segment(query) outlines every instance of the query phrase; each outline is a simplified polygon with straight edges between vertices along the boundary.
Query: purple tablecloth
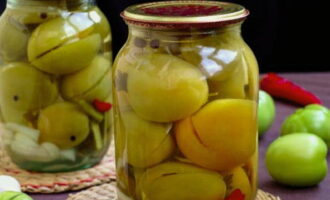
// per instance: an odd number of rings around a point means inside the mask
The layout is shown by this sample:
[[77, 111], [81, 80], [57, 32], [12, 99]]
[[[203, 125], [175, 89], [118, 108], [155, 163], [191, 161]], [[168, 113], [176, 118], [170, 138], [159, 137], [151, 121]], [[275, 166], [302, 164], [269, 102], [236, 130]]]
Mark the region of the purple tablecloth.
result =
[[[259, 187], [265, 191], [272, 193], [279, 196], [284, 200], [330, 200], [330, 176], [328, 176], [322, 183], [317, 186], [309, 188], [299, 189], [290, 188], [282, 186], [274, 182], [268, 174], [264, 162], [264, 158], [267, 147], [279, 134], [279, 129], [282, 123], [286, 116], [293, 112], [297, 107], [295, 105], [280, 101], [276, 102], [277, 113], [276, 120], [272, 127], [264, 137], [260, 141], [259, 175]], [[303, 86], [308, 90], [312, 91], [320, 97], [323, 102], [325, 106], [330, 107], [330, 73], [294, 73], [290, 74], [281, 74], [285, 77], [290, 79]], [[69, 193], [63, 193], [65, 194], [42, 195], [31, 195], [36, 200], [65, 200]], [[330, 166], [330, 159], [327, 160]]]

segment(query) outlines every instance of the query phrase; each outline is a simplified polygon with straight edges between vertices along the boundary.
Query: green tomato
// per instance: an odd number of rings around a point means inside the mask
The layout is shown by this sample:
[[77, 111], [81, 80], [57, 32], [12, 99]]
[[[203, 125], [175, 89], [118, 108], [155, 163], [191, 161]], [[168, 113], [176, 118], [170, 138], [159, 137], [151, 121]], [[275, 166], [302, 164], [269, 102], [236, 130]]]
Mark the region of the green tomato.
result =
[[285, 135], [297, 132], [306, 132], [314, 134], [322, 138], [330, 148], [330, 111], [326, 108], [320, 105], [313, 104], [309, 105], [302, 109], [298, 109], [295, 113], [289, 116], [284, 122], [281, 129], [281, 135]]
[[4, 191], [6, 192], [1, 192], [0, 195], [0, 200], [13, 200], [11, 199], [16, 200], [34, 200], [26, 194], [18, 192], [10, 191]]
[[69, 149], [77, 146], [83, 142], [88, 137], [90, 128], [89, 125], [89, 119], [87, 115], [76, 105], [68, 102], [60, 102], [51, 105], [42, 110], [39, 115], [38, 120], [38, 128], [40, 131], [39, 143], [48, 142], [52, 143], [63, 149]]
[[261, 136], [269, 129], [273, 122], [275, 118], [275, 115], [276, 111], [274, 102], [272, 98], [269, 94], [264, 91], [260, 90], [259, 92], [259, 96], [258, 115], [258, 125], [259, 135]]
[[297, 187], [304, 187], [316, 185], [324, 179], [327, 173], [327, 162], [326, 158], [327, 152], [327, 146], [318, 136], [307, 133], [296, 133], [280, 137], [275, 140], [269, 147], [266, 154], [266, 164], [269, 174], [277, 181], [285, 185]]

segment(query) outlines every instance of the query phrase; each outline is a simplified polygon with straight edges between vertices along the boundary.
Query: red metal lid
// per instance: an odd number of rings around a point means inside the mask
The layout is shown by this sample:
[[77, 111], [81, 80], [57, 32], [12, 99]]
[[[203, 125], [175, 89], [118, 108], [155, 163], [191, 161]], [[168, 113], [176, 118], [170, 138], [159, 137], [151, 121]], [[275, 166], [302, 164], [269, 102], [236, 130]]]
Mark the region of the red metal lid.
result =
[[180, 29], [185, 28], [204, 28], [217, 27], [239, 22], [244, 20], [249, 15], [249, 11], [242, 6], [237, 4], [224, 2], [212, 1], [190, 1], [185, 0], [181, 1], [170, 1], [147, 3], [134, 5], [127, 8], [121, 15], [128, 24], [133, 24], [139, 26], [154, 28], [176, 28]]

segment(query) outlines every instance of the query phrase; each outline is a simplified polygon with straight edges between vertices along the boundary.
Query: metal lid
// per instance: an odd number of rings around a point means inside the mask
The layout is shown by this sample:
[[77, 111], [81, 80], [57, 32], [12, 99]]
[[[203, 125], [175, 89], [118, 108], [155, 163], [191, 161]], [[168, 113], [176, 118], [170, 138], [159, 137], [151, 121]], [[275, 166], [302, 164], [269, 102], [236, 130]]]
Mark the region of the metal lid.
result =
[[205, 27], [216, 27], [238, 22], [244, 20], [249, 15], [249, 11], [242, 6], [237, 4], [225, 2], [211, 1], [191, 1], [184, 0], [182, 1], [169, 1], [148, 3], [133, 5], [125, 9], [125, 10], [121, 15], [127, 23], [145, 27], [166, 28], [188, 28], [197, 27], [201, 28]]

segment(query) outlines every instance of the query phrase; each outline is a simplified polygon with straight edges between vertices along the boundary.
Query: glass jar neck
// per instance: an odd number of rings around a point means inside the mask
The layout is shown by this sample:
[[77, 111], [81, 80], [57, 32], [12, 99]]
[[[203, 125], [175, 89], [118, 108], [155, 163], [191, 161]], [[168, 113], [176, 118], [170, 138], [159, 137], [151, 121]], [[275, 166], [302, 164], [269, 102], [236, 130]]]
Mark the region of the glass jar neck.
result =
[[7, 7], [12, 8], [16, 8], [39, 7], [51, 7], [70, 10], [70, 8], [75, 8], [80, 7], [78, 8], [88, 7], [95, 4], [95, 0], [7, 0]]
[[233, 36], [241, 37], [241, 27], [242, 23], [235, 23], [237, 24], [228, 25], [223, 27], [204, 29], [182, 29], [184, 30], [176, 29], [153, 29], [147, 28], [131, 25], [129, 25], [129, 36], [135, 37], [150, 38], [161, 35], [161, 36], [165, 38], [169, 38], [172, 40], [176, 38], [196, 37], [213, 36], [225, 34], [229, 34]]

